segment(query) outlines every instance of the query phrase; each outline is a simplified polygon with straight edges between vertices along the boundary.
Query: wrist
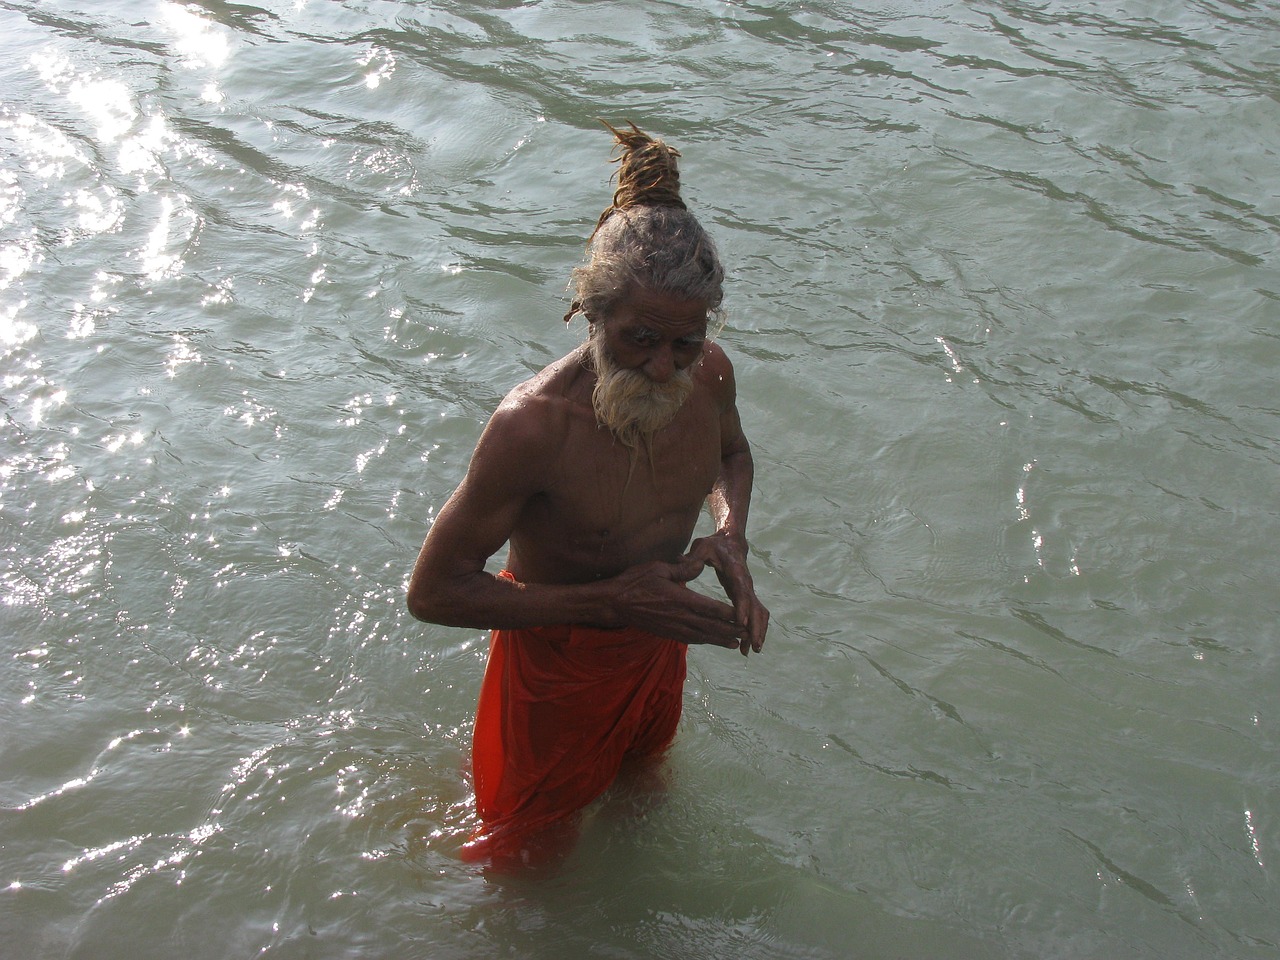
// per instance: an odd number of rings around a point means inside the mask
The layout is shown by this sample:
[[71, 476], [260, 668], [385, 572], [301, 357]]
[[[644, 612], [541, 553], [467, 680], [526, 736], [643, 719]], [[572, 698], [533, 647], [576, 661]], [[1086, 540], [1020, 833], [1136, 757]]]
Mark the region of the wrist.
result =
[[616, 628], [621, 626], [621, 585], [616, 577], [585, 584], [583, 615], [580, 622], [603, 628]]
[[747, 547], [747, 540], [745, 530], [739, 525], [727, 522], [717, 528], [715, 535], [723, 539], [744, 549]]

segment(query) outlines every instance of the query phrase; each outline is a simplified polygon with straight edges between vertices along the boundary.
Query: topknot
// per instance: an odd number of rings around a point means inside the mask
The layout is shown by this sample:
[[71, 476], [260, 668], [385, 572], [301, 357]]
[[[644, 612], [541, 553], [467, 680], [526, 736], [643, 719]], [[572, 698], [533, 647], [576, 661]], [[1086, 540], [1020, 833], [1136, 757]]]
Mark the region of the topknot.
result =
[[662, 141], [643, 132], [632, 122], [628, 121], [629, 130], [619, 130], [601, 119], [602, 124], [614, 134], [615, 144], [622, 151], [613, 161], [620, 164], [617, 174], [617, 186], [610, 205], [601, 215], [593, 232], [592, 238], [615, 212], [638, 206], [672, 207], [683, 210], [688, 209], [680, 195], [680, 178], [677, 159], [680, 155], [679, 151]]
[[678, 151], [629, 123], [629, 131], [603, 124], [613, 135], [620, 152], [616, 187], [611, 205], [602, 213], [587, 245], [586, 262], [573, 270], [571, 285], [575, 295], [564, 318], [566, 322], [581, 312], [591, 324], [609, 320], [623, 301], [639, 289], [704, 303], [711, 314], [718, 314], [723, 297], [724, 270], [712, 240], [680, 197], [680, 178], [677, 163]]

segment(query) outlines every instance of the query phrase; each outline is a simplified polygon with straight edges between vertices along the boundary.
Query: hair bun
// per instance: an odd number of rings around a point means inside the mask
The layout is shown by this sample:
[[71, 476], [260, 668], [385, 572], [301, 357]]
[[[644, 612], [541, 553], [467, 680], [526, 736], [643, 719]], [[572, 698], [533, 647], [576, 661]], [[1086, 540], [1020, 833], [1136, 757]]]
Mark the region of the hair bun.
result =
[[602, 214], [596, 226], [596, 231], [617, 211], [637, 206], [661, 206], [688, 209], [680, 195], [680, 177], [677, 160], [680, 155], [679, 151], [662, 141], [643, 132], [633, 122], [627, 121], [631, 130], [620, 130], [601, 119], [602, 124], [614, 134], [615, 144], [622, 151], [613, 161], [620, 164], [617, 174], [617, 186], [610, 206]]

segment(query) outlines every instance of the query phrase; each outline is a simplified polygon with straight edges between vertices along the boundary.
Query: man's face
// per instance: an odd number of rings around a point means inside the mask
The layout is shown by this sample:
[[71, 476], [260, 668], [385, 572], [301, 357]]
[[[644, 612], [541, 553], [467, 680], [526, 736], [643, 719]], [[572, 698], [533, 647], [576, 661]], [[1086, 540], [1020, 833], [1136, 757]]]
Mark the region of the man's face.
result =
[[642, 290], [620, 305], [612, 318], [592, 326], [589, 346], [597, 379], [592, 401], [599, 421], [610, 429], [627, 445], [633, 447], [670, 423], [691, 392], [693, 385], [691, 367], [701, 357], [707, 334], [707, 304]]
[[602, 323], [605, 346], [615, 365], [624, 369], [639, 371], [655, 383], [665, 383], [678, 371], [686, 369], [700, 359], [707, 335], [708, 317], [707, 305], [701, 300], [687, 300], [669, 295], [640, 290], [617, 307], [612, 318]]

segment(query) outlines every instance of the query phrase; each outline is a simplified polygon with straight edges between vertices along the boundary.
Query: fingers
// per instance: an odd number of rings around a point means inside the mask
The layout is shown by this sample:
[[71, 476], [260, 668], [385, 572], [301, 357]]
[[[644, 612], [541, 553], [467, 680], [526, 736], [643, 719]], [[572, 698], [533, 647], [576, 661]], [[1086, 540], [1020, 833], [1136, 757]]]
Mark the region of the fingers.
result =
[[705, 561], [690, 554], [686, 554], [670, 566], [672, 579], [681, 582], [686, 582], [698, 578], [705, 566]]
[[695, 557], [705, 562], [710, 558], [710, 554], [707, 548], [707, 538], [699, 538], [692, 541], [685, 556], [686, 558]]
[[658, 562], [648, 565], [646, 570], [631, 579], [625, 597], [625, 622], [686, 644], [709, 644], [730, 647], [738, 647], [740, 631], [733, 606], [686, 588], [684, 583], [696, 576], [703, 566], [700, 560], [685, 558], [674, 563]]
[[680, 597], [678, 604], [665, 605], [662, 613], [667, 628], [661, 632], [685, 644], [706, 644], [739, 650], [744, 656], [762, 651], [769, 613], [752, 597], [748, 608], [751, 612], [746, 624], [742, 623], [734, 607], [689, 590]]
[[752, 649], [757, 653], [761, 652], [763, 647], [770, 617], [768, 610], [757, 601], [755, 605], [757, 609], [752, 617], [751, 632]]
[[736, 622], [733, 609], [725, 603], [694, 593], [690, 597], [689, 611], [698, 621], [692, 625], [695, 635], [692, 642], [705, 643], [732, 648], [739, 646], [740, 630]]
[[734, 644], [745, 657], [751, 652], [761, 653], [769, 621], [769, 612], [758, 599], [745, 559], [730, 541], [722, 537], [713, 536], [698, 539], [692, 542], [684, 560], [698, 560], [699, 573], [705, 564], [712, 566], [733, 607], [733, 616], [736, 638]]
[[696, 539], [691, 544], [686, 556], [696, 557], [719, 571], [743, 561], [727, 540], [719, 536], [709, 536]]
[[752, 595], [750, 602], [750, 613], [747, 621], [740, 630], [738, 647], [743, 656], [747, 656], [750, 652], [761, 653], [763, 648], [769, 617], [767, 609]]
[[739, 649], [744, 658], [753, 649], [757, 649], [752, 637], [751, 624], [751, 614], [745, 598], [735, 598], [734, 603], [736, 623], [739, 627]]
[[[742, 558], [715, 538], [701, 538], [691, 543], [689, 552], [674, 562], [655, 561], [633, 570], [629, 577], [631, 614], [628, 622], [687, 644], [708, 644], [739, 650], [744, 656], [762, 652], [770, 614], [756, 596], [752, 579]], [[726, 603], [684, 588], [684, 584], [696, 578], [708, 564], [713, 567], [730, 603]]]

